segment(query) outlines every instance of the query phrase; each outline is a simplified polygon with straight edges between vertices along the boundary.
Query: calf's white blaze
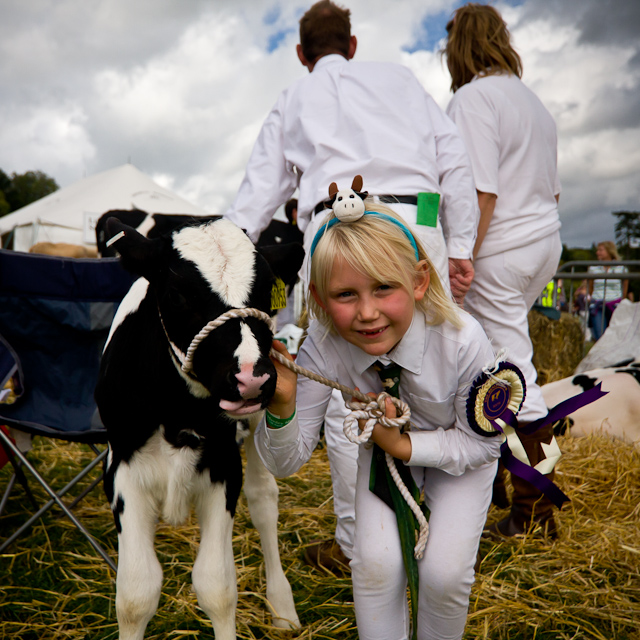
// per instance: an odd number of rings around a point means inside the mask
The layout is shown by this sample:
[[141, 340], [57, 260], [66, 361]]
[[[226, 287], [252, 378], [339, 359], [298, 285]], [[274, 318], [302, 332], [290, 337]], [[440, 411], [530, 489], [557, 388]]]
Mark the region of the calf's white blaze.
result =
[[241, 341], [234, 353], [234, 357], [236, 358], [241, 369], [243, 366], [257, 363], [260, 357], [260, 349], [256, 338], [248, 325], [242, 322], [241, 327]]
[[173, 245], [182, 258], [195, 264], [201, 274], [226, 305], [235, 308], [245, 307], [254, 281], [255, 249], [251, 241], [242, 230], [228, 220], [222, 219], [200, 227], [186, 227], [173, 235]]

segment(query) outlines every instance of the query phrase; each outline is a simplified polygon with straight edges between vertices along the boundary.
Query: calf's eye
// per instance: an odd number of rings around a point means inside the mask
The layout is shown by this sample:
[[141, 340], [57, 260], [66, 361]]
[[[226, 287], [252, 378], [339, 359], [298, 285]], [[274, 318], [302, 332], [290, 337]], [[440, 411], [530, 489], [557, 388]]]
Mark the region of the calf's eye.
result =
[[186, 299], [179, 290], [173, 289], [169, 289], [167, 293], [168, 301], [169, 299], [170, 304], [176, 307], [185, 307], [187, 303]]

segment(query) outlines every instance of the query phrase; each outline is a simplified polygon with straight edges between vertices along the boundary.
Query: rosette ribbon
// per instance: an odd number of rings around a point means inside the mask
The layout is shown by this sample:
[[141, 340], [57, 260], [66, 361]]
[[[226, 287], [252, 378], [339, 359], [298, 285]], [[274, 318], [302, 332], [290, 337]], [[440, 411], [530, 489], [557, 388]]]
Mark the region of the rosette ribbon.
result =
[[510, 472], [532, 484], [547, 497], [559, 508], [570, 499], [546, 475], [552, 471], [561, 454], [557, 441], [554, 436], [549, 444], [541, 443], [546, 458], [532, 467], [517, 433], [530, 434], [559, 420], [606, 395], [599, 384], [592, 388], [560, 403], [549, 410], [546, 416], [521, 427], [518, 423], [517, 416], [526, 396], [526, 387], [523, 375], [515, 365], [504, 361], [497, 364], [489, 371], [487, 367], [473, 383], [467, 403], [467, 416], [471, 427], [478, 433], [484, 436], [504, 435], [505, 439], [501, 446], [501, 455], [504, 465]]

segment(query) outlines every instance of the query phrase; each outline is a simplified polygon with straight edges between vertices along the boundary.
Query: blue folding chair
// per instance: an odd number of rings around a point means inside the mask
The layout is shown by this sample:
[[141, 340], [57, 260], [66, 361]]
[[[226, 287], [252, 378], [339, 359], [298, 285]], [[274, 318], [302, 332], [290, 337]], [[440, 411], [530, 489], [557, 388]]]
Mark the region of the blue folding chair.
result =
[[[116, 259], [72, 259], [0, 250], [0, 403], [0, 425], [6, 425], [9, 431], [0, 429], [0, 444], [15, 470], [0, 502], [0, 514], [17, 480], [24, 486], [31, 501], [35, 503], [24, 474], [26, 468], [52, 498], [0, 544], [0, 553], [54, 505], [58, 505], [115, 572], [115, 563], [73, 513], [71, 508], [101, 480], [97, 477], [71, 505], [64, 504], [62, 497], [103, 460], [107, 453], [106, 442], [106, 431], [100, 421], [93, 396], [98, 374], [100, 358], [117, 306], [130, 287], [132, 280]], [[57, 491], [31, 463], [20, 444], [26, 438], [37, 436], [88, 445], [97, 456], [74, 479]]]

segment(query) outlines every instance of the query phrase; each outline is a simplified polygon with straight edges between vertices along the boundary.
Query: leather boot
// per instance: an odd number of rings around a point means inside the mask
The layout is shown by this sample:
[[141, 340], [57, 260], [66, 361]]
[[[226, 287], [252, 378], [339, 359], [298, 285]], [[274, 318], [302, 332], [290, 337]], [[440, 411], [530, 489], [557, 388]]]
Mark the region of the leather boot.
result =
[[510, 506], [510, 502], [508, 496], [506, 486], [506, 469], [500, 459], [496, 475], [493, 483], [492, 500], [492, 504], [501, 509], [504, 509]]
[[[507, 518], [486, 528], [484, 533], [494, 538], [507, 537], [528, 533], [539, 534], [552, 539], [558, 538], [557, 528], [553, 514], [553, 503], [540, 491], [530, 483], [511, 473], [511, 480], [513, 487], [511, 512]], [[552, 425], [539, 430], [529, 435], [520, 434], [520, 439], [533, 467], [545, 457], [539, 442], [549, 443], [553, 434]], [[554, 470], [546, 476], [552, 481], [554, 476]]]
[[335, 540], [327, 540], [323, 541], [313, 541], [304, 551], [305, 563], [317, 569], [328, 571], [338, 576], [342, 576], [346, 574], [350, 571], [349, 560]]

